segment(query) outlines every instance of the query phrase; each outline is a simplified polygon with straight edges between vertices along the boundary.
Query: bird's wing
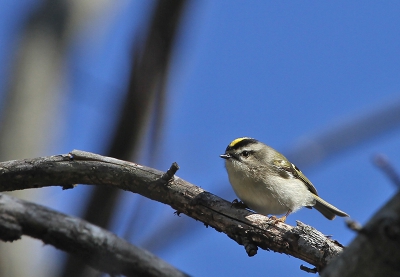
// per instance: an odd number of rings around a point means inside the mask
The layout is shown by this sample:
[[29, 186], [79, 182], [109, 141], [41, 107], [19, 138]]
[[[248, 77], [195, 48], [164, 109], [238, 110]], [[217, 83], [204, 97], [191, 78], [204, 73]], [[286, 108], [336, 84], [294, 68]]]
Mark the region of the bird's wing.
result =
[[296, 178], [302, 181], [313, 194], [318, 195], [317, 191], [313, 184], [311, 182], [301, 171], [298, 167], [288, 161], [284, 159], [276, 159], [278, 160], [274, 160], [274, 165], [277, 167], [285, 173], [280, 175], [283, 177], [289, 177]]

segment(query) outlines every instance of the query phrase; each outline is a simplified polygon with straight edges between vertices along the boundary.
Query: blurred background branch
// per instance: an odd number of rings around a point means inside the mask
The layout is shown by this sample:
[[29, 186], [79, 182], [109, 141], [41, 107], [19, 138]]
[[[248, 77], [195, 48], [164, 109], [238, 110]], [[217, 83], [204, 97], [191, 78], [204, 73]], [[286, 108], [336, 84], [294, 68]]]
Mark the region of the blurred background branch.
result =
[[78, 218], [71, 217], [54, 211], [45, 207], [5, 195], [0, 194], [0, 209], [1, 213], [0, 220], [1, 230], [0, 235], [2, 240], [12, 242], [21, 238], [23, 234], [40, 240], [57, 248], [67, 252], [83, 261], [86, 264], [102, 272], [107, 273], [112, 276], [116, 275], [133, 276], [188, 276], [147, 251], [130, 244], [126, 241], [107, 231]]
[[[154, 11], [150, 19], [149, 27], [141, 33], [142, 38], [132, 45], [132, 56], [128, 90], [126, 94], [110, 145], [105, 155], [125, 160], [138, 160], [140, 147], [143, 143], [143, 139], [146, 135], [146, 129], [150, 131], [149, 143], [150, 155], [154, 157], [162, 127], [162, 120], [164, 113], [164, 102], [166, 91], [166, 84], [168, 73], [168, 68], [172, 47], [185, 1], [181, 0], [165, 1], [159, 0], [154, 3]], [[82, 217], [97, 226], [108, 227], [120, 198], [120, 191], [114, 188], [102, 187], [95, 187], [88, 201], [88, 205]], [[85, 267], [85, 262], [71, 255], [67, 261], [63, 276], [95, 276], [96, 273]]]
[[[61, 134], [56, 126], [62, 122], [65, 115], [60, 107], [63, 92], [59, 89], [64, 77], [64, 66], [68, 41], [67, 36], [71, 7], [69, 1], [57, 1], [47, 0], [37, 9], [31, 13], [24, 26], [16, 52], [9, 84], [9, 88], [4, 97], [1, 113], [0, 136], [0, 156], [2, 160], [16, 159], [26, 157], [33, 157], [46, 152], [52, 151], [52, 147], [59, 139]], [[0, 244], [0, 256], [10, 259], [0, 259], [0, 276], [28, 276], [33, 265], [39, 262], [39, 256], [35, 252], [36, 242], [28, 239], [11, 245], [7, 244]], [[38, 199], [40, 193], [20, 191], [12, 194], [21, 198], [30, 199]], [[37, 275], [48, 274], [49, 268], [38, 268]], [[55, 130], [49, 134], [48, 129]], [[20, 255], [21, 251], [27, 255]], [[16, 266], [20, 263], [24, 266]]]

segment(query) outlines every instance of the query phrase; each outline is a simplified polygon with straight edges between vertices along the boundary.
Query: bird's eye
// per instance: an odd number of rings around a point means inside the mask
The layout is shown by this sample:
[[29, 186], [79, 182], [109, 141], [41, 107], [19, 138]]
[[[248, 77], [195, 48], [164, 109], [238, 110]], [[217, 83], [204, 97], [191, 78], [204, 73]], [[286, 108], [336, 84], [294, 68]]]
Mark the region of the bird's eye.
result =
[[250, 152], [245, 150], [246, 151], [241, 152], [241, 155], [246, 158], [250, 156]]

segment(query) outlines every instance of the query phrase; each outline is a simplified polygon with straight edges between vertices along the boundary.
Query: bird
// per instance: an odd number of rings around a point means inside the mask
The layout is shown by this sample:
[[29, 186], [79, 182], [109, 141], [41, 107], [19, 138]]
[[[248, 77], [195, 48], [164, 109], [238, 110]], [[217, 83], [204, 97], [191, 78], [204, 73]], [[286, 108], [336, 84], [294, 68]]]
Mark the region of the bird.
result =
[[[314, 208], [329, 220], [333, 220], [335, 216], [348, 217], [349, 215], [321, 198], [318, 194], [316, 189], [309, 179], [293, 163], [289, 162], [287, 158], [277, 151], [269, 146], [253, 138], [247, 137], [241, 137], [232, 141], [227, 147], [224, 154], [219, 156], [225, 160], [225, 165], [230, 183], [237, 197], [249, 208], [258, 213], [268, 216], [280, 222], [285, 222], [288, 216], [303, 207], [310, 208]], [[276, 218], [275, 215], [280, 215], [285, 214], [280, 218]]]

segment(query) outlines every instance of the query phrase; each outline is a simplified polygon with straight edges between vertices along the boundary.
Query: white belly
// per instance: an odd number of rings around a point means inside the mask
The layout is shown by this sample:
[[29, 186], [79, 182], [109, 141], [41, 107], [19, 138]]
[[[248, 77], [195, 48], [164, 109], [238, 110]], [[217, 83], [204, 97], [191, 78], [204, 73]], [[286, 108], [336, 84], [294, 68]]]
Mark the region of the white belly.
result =
[[287, 213], [290, 210], [294, 212], [304, 206], [313, 206], [315, 203], [315, 199], [302, 181], [295, 179], [285, 179], [279, 176], [273, 176], [270, 184], [265, 184], [259, 181], [255, 182], [247, 176], [240, 175], [230, 172], [230, 182], [237, 196], [251, 209], [259, 213], [266, 215], [278, 215]]

